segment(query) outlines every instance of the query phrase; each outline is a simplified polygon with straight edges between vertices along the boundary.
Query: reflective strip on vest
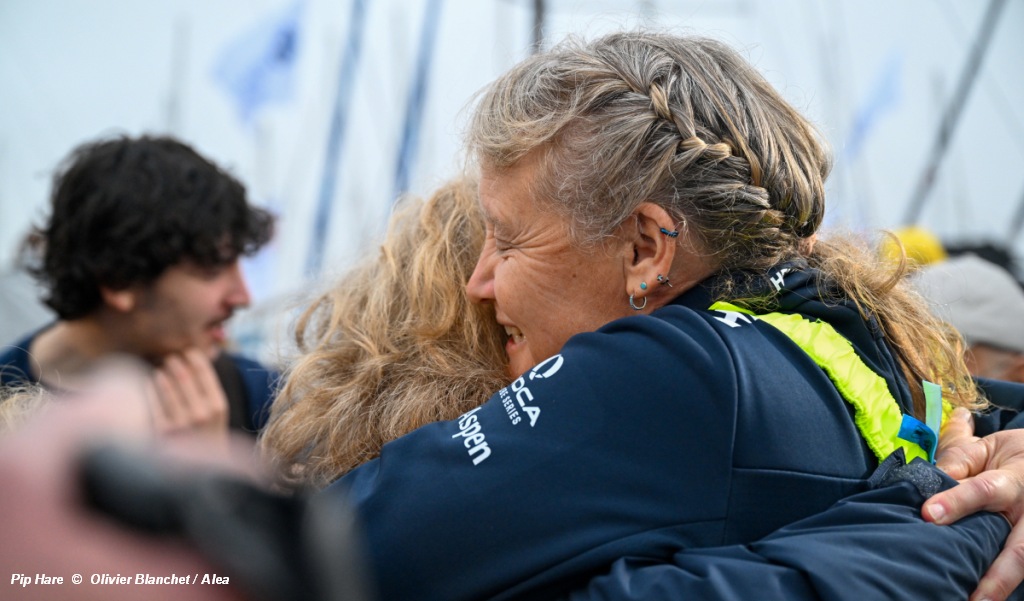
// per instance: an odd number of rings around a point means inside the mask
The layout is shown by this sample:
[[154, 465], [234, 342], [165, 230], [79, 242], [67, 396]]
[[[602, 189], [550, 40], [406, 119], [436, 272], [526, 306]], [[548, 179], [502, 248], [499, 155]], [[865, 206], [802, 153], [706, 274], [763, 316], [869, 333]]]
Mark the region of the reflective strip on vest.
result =
[[867, 366], [847, 339], [825, 321], [811, 321], [798, 314], [771, 313], [758, 315], [749, 310], [724, 302], [715, 302], [710, 310], [737, 312], [752, 316], [778, 329], [810, 356], [815, 363], [824, 370], [844, 399], [855, 408], [855, 424], [869, 447], [881, 462], [898, 447], [902, 447], [908, 462], [917, 456], [928, 460], [928, 453], [917, 444], [897, 438], [904, 417], [899, 405], [889, 391], [886, 380]]

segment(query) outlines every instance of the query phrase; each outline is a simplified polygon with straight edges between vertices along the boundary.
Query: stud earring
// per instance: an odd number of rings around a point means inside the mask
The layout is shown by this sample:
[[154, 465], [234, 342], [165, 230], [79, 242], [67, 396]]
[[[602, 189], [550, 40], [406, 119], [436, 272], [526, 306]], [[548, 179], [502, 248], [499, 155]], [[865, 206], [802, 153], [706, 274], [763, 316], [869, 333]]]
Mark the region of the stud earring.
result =
[[640, 287], [641, 290], [646, 290], [648, 287], [646, 283], [647, 282], [641, 282]]
[[671, 288], [672, 286], [669, 279], [661, 274], [658, 274], [656, 278], [659, 283], [663, 285], [667, 285]]

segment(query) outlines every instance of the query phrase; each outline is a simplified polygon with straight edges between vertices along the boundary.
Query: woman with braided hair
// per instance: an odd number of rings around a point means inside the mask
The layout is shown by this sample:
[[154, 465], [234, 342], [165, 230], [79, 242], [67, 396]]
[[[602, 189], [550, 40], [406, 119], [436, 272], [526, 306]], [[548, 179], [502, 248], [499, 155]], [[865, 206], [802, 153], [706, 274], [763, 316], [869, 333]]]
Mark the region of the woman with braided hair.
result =
[[[505, 346], [514, 382], [453, 421], [430, 424], [384, 446], [378, 458], [348, 473], [323, 493], [348, 495], [361, 513], [382, 597], [388, 599], [553, 598], [628, 559], [627, 571], [702, 547], [750, 543], [866, 488], [880, 462], [933, 458], [940, 414], [986, 407], [963, 364], [959, 343], [903, 282], [903, 267], [878, 264], [854, 242], [818, 239], [831, 157], [814, 128], [734, 51], [714, 40], [641, 32], [612, 34], [589, 42], [569, 41], [523, 61], [487, 88], [474, 111], [467, 142], [480, 172], [479, 196], [487, 231], [484, 246], [466, 289], [472, 302], [491, 307], [508, 336]], [[591, 593], [602, 599], [632, 588], [614, 572]], [[907, 579], [895, 578], [891, 593], [896, 596]], [[975, 582], [960, 580], [965, 595]]]

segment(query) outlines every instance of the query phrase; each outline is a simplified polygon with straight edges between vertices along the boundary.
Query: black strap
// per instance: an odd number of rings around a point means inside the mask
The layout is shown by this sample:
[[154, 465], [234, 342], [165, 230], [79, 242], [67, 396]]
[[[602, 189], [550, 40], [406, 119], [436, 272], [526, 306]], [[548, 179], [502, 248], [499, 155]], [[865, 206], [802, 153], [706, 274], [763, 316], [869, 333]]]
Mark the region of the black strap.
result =
[[364, 538], [353, 509], [341, 493], [291, 496], [268, 491], [255, 484], [228, 475], [199, 469], [189, 472], [172, 468], [138, 449], [104, 445], [87, 450], [80, 459], [78, 477], [87, 505], [133, 528], [137, 532], [163, 537], [182, 537], [256, 601], [283, 601], [297, 599], [313, 601], [373, 601], [376, 597]]
[[225, 353], [221, 353], [213, 363], [217, 375], [228, 401], [229, 413], [229, 426], [234, 429], [252, 433], [256, 431], [250, 413], [249, 400], [242, 376], [233, 360]]

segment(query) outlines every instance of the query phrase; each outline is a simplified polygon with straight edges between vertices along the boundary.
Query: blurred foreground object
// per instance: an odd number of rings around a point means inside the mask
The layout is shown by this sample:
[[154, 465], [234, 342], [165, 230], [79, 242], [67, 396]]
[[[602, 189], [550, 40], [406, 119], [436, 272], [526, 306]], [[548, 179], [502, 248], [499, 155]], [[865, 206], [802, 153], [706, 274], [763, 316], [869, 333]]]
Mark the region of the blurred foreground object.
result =
[[[12, 581], [0, 594], [3, 599], [192, 600], [226, 601], [246, 599], [260, 601], [291, 599], [371, 601], [354, 515], [345, 499], [279, 495], [269, 491], [268, 472], [254, 461], [252, 440], [237, 433], [226, 451], [217, 436], [197, 434], [169, 439], [154, 439], [152, 398], [147, 397], [148, 373], [138, 363], [120, 362], [103, 368], [78, 394], [57, 396], [27, 417], [24, 423], [0, 437], [0, 526], [8, 543], [0, 548], [0, 562], [14, 574], [31, 577], [24, 585]], [[147, 578], [172, 578], [178, 583], [146, 583]], [[48, 585], [36, 581], [36, 573], [51, 579]]]

